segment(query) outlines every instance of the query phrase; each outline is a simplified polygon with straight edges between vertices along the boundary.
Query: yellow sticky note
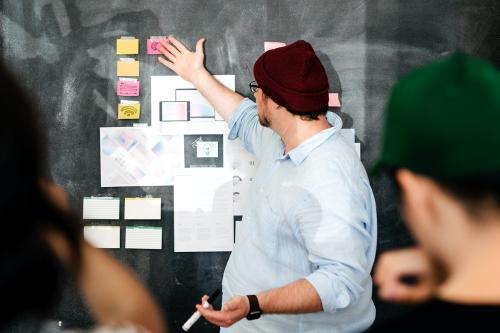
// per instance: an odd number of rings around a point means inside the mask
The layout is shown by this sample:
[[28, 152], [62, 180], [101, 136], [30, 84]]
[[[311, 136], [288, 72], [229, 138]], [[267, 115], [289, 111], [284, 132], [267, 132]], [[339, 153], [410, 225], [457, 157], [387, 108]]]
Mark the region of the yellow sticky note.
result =
[[125, 103], [123, 102], [118, 105], [118, 119], [139, 119], [140, 117], [140, 103]]
[[117, 76], [132, 76], [136, 77], [139, 76], [140, 71], [139, 70], [139, 61], [135, 60], [129, 61], [120, 60], [118, 61], [117, 62]]
[[139, 40], [134, 38], [121, 38], [116, 40], [116, 53], [119, 55], [138, 54], [139, 52]]

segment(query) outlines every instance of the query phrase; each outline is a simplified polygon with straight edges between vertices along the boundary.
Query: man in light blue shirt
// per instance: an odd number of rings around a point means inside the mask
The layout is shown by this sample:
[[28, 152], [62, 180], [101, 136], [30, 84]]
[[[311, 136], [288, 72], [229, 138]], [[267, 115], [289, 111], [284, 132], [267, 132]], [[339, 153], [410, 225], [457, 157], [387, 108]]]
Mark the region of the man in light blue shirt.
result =
[[341, 119], [332, 113], [327, 116], [328, 84], [323, 67], [308, 42], [299, 41], [288, 46], [267, 52], [257, 60], [254, 71], [257, 82], [250, 85], [256, 99], [255, 103], [224, 87], [207, 72], [203, 65], [202, 39], [197, 43], [196, 52], [191, 52], [173, 37], [163, 45], [161, 62], [195, 85], [230, 125], [229, 139], [239, 138], [247, 150], [256, 155], [258, 162], [257, 172], [242, 225], [242, 238], [238, 241], [226, 267], [223, 280], [223, 311], [196, 307], [206, 319], [230, 332], [361, 332], [370, 326], [376, 316], [371, 296], [372, 283], [370, 273], [376, 250], [376, 215], [374, 199], [365, 170], [351, 145], [340, 136]]

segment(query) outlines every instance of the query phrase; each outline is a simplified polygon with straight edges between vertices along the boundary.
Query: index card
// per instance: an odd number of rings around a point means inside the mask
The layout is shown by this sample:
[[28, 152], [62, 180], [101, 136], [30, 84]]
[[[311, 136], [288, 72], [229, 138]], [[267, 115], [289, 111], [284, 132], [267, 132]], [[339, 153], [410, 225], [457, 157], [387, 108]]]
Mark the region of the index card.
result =
[[126, 228], [125, 248], [132, 249], [162, 249], [162, 227], [133, 226]]
[[84, 197], [83, 204], [83, 219], [108, 220], [119, 220], [120, 199], [117, 197]]
[[120, 248], [120, 226], [84, 226], [84, 239], [88, 242], [95, 247], [100, 248]]
[[161, 198], [125, 198], [125, 219], [130, 220], [161, 220]]

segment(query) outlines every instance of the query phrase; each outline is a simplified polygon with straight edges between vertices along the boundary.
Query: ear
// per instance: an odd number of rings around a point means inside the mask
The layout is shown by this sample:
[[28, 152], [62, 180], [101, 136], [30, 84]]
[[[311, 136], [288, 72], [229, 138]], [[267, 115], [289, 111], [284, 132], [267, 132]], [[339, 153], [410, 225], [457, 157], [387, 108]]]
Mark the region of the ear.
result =
[[275, 110], [281, 107], [280, 105], [276, 103], [273, 99], [268, 96], [264, 94], [263, 93], [264, 101], [269, 111], [270, 110]]
[[430, 179], [424, 176], [418, 175], [407, 169], [398, 169], [396, 172], [396, 179], [401, 188], [403, 204], [403, 215], [406, 220], [418, 220], [421, 215], [429, 211], [429, 204], [431, 203], [433, 195], [430, 183]]

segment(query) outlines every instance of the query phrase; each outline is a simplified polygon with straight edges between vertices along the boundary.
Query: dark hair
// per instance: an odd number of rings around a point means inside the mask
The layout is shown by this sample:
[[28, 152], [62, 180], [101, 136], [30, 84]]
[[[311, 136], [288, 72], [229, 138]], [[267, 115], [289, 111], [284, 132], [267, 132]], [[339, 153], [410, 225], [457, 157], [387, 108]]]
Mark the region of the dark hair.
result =
[[475, 181], [471, 180], [457, 182], [437, 181], [438, 185], [444, 190], [462, 203], [464, 207], [470, 216], [480, 219], [486, 213], [490, 212], [492, 209], [500, 211], [500, 182], [495, 178], [489, 179], [491, 180], [479, 179]]
[[[460, 202], [468, 214], [474, 218], [481, 219], [484, 213], [494, 209], [500, 212], [500, 174], [485, 174], [467, 179], [455, 180], [432, 179], [436, 184], [447, 193]], [[398, 198], [401, 198], [401, 188], [396, 179], [396, 169], [391, 169], [386, 172], [388, 172], [390, 181], [396, 188]]]
[[324, 108], [326, 109], [314, 112], [309, 112], [307, 113], [289, 110], [288, 111], [292, 114], [298, 116], [303, 120], [310, 121], [315, 120], [319, 120], [319, 116], [327, 115], [325, 114], [328, 112], [328, 108]]
[[[3, 178], [0, 200], [0, 220], [2, 224], [0, 235], [0, 291], [2, 307], [0, 314], [0, 328], [17, 318], [25, 315], [44, 316], [57, 304], [61, 290], [61, 283], [67, 273], [75, 273], [79, 265], [80, 251], [81, 227], [79, 220], [71, 213], [57, 206], [42, 189], [41, 182], [46, 170], [45, 152], [42, 148], [41, 137], [37, 125], [36, 110], [16, 81], [7, 72], [0, 63], [0, 96], [5, 105], [3, 109], [6, 118], [0, 123], [0, 174]], [[70, 257], [74, 259], [69, 267], [65, 266], [49, 246], [47, 236], [48, 232], [55, 232], [65, 238], [70, 249]]]

